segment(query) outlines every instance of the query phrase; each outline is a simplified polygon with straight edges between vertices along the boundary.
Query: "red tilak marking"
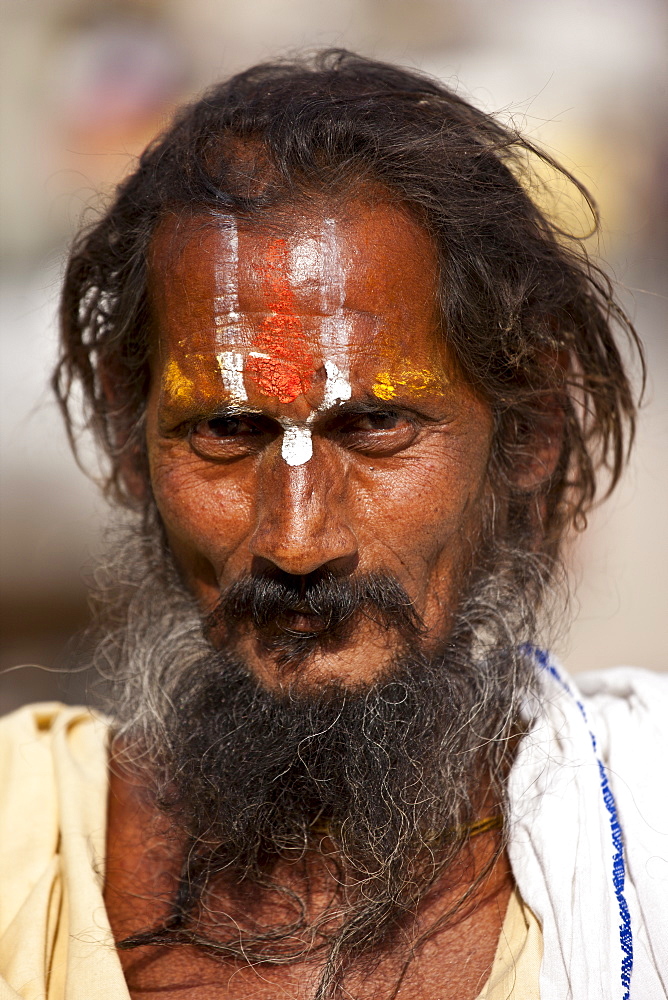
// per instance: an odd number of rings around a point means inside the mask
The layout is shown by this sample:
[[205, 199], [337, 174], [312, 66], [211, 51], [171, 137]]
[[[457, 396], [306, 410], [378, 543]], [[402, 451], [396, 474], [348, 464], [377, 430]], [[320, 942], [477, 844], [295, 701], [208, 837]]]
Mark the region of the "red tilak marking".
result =
[[245, 374], [256, 383], [257, 387], [264, 395], [277, 397], [280, 403], [289, 403], [309, 389], [313, 381], [314, 365], [300, 319], [295, 313], [294, 294], [288, 279], [288, 246], [286, 240], [278, 239], [270, 244], [265, 259], [264, 282], [267, 292], [268, 306], [271, 312], [262, 322], [262, 331], [254, 346], [254, 350], [268, 354], [268, 358], [248, 357], [245, 366]]

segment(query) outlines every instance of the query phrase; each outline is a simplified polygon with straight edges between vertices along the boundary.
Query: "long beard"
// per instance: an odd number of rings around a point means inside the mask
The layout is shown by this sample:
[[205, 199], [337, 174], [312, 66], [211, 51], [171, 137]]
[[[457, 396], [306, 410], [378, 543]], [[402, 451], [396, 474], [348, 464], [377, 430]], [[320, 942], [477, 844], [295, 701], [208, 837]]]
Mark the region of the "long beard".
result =
[[[194, 603], [182, 585], [156, 530], [151, 536], [134, 532], [119, 546], [103, 603], [107, 630], [97, 654], [112, 682], [118, 737], [151, 772], [154, 796], [182, 838], [184, 862], [169, 918], [160, 927], [138, 932], [121, 945], [193, 943], [219, 957], [282, 963], [321, 951], [325, 965], [315, 997], [333, 996], [347, 968], [360, 956], [375, 954], [455, 862], [480, 807], [482, 782], [487, 802], [502, 811], [520, 705], [532, 683], [533, 670], [522, 648], [536, 638], [536, 616], [547, 578], [544, 565], [532, 555], [487, 543], [443, 647], [427, 654], [416, 621], [408, 614], [393, 632], [390, 605], [410, 604], [396, 581], [374, 580], [381, 615], [386, 613], [397, 656], [373, 685], [353, 689], [332, 682], [313, 691], [289, 682], [279, 694], [266, 689], [240, 661], [212, 647]], [[309, 856], [320, 851], [324, 836], [331, 845], [338, 892], [315, 920], [308, 916], [307, 892], [280, 882], [281, 862], [302, 860], [306, 873]], [[270, 927], [261, 926], [231, 901], [239, 891], [241, 900], [261, 894], [279, 901], [280, 919]], [[219, 611], [231, 620], [245, 618], [254, 595], [242, 586], [228, 594]], [[228, 885], [227, 909], [219, 911], [212, 925], [209, 893]], [[290, 658], [304, 664], [311, 650], [301, 642], [287, 645]], [[264, 627], [270, 601], [256, 604], [256, 625]], [[353, 607], [333, 623], [334, 631], [356, 620]], [[362, 580], [355, 597], [361, 607], [369, 602], [369, 587]]]

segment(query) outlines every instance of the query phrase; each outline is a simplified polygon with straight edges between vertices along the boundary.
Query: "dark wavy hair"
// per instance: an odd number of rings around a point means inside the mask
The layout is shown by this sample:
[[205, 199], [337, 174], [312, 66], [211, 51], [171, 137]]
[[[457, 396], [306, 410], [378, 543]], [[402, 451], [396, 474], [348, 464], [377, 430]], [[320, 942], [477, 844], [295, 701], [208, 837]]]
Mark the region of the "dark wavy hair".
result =
[[[53, 382], [73, 445], [76, 439], [72, 388], [78, 380], [83, 390], [86, 419], [111, 463], [105, 489], [119, 502], [133, 502], [121, 472], [131, 464], [146, 478], [143, 417], [149, 382], [148, 349], [151, 320], [147, 289], [148, 249], [159, 221], [170, 213], [232, 213], [245, 220], [318, 197], [341, 197], [363, 188], [381, 190], [412, 211], [434, 240], [440, 260], [439, 300], [443, 334], [464, 375], [489, 404], [496, 420], [492, 473], [505, 495], [511, 525], [533, 538], [532, 547], [554, 554], [568, 524], [582, 525], [596, 493], [598, 473], [607, 470], [606, 494], [616, 485], [634, 434], [635, 399], [614, 335], [615, 326], [637, 351], [644, 376], [642, 349], [632, 325], [614, 298], [609, 278], [588, 257], [582, 243], [548, 218], [531, 198], [532, 164], [538, 159], [572, 183], [598, 223], [596, 208], [584, 187], [542, 150], [432, 78], [340, 50], [328, 50], [307, 58], [258, 65], [216, 86], [177, 114], [172, 124], [144, 152], [135, 171], [122, 183], [104, 217], [76, 240], [67, 267], [61, 306], [62, 351]], [[517, 487], [511, 472], [541, 440], [561, 434], [560, 455], [554, 471], [530, 492]]]

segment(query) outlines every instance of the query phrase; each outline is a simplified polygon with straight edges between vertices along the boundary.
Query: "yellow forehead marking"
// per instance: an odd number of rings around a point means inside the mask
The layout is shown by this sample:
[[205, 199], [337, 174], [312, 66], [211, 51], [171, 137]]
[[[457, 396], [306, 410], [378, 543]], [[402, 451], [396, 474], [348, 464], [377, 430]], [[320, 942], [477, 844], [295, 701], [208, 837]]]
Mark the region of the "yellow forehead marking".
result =
[[379, 372], [376, 377], [377, 381], [372, 388], [373, 393], [379, 398], [385, 400], [391, 399], [396, 394], [396, 389], [391, 376], [389, 372]]
[[194, 394], [194, 382], [183, 373], [177, 361], [173, 359], [168, 362], [164, 371], [162, 380], [164, 391], [174, 399], [184, 403], [188, 403], [192, 402]]
[[373, 393], [379, 398], [387, 401], [395, 396], [397, 386], [405, 387], [411, 394], [420, 395], [428, 391], [434, 391], [437, 387], [439, 379], [437, 375], [429, 369], [423, 368], [418, 369], [410, 367], [405, 367], [395, 372], [385, 371], [377, 373], [375, 383], [372, 388]]

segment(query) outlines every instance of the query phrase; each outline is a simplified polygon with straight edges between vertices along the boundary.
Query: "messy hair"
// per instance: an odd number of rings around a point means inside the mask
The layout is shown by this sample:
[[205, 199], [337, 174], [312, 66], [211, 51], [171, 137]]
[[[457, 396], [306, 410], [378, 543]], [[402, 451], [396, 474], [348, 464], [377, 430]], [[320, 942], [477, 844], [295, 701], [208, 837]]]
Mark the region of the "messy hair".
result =
[[[366, 186], [382, 191], [408, 209], [431, 236], [440, 260], [438, 300], [442, 334], [461, 372], [492, 409], [496, 427], [490, 471], [497, 490], [503, 490], [510, 525], [536, 549], [554, 554], [568, 525], [582, 526], [603, 474], [608, 492], [616, 485], [633, 437], [636, 403], [615, 335], [625, 336], [643, 363], [641, 346], [603, 271], [589, 259], [581, 239], [569, 235], [531, 199], [532, 162], [545, 164], [575, 186], [598, 224], [596, 208], [583, 186], [534, 144], [430, 77], [339, 50], [328, 50], [307, 58], [258, 65], [217, 85], [177, 114], [172, 124], [147, 149], [102, 218], [75, 241], [67, 269], [61, 303], [62, 351], [53, 382], [74, 445], [74, 385], [79, 382], [83, 391], [86, 425], [92, 429], [109, 461], [105, 490], [120, 503], [133, 503], [124, 475], [129, 466], [147, 477], [143, 419], [149, 383], [148, 351], [151, 320], [147, 288], [150, 243], [160, 221], [172, 213], [232, 214], [245, 223], [315, 197], [341, 197]], [[535, 488], [519, 488], [514, 471], [555, 434], [559, 436], [557, 464]]]

